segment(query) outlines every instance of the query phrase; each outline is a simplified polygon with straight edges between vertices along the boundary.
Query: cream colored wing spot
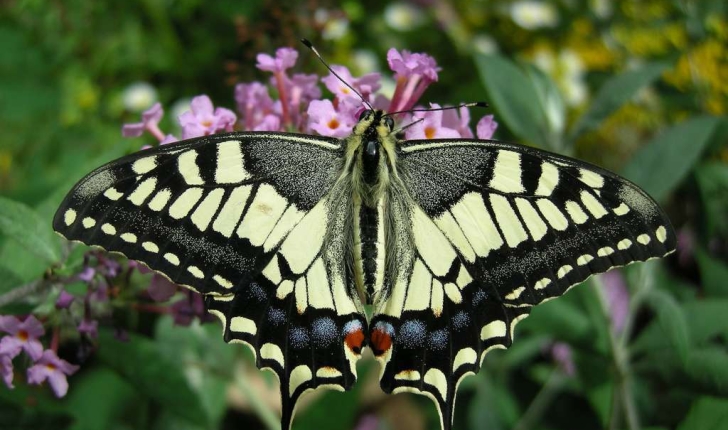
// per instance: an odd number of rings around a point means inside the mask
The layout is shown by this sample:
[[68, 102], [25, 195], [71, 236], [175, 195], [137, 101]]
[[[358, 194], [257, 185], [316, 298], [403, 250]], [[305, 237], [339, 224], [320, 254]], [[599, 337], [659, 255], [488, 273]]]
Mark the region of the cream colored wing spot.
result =
[[492, 177], [489, 183], [489, 188], [506, 193], [523, 193], [525, 190], [522, 181], [521, 158], [519, 153], [505, 150], [499, 150], [496, 159]]
[[198, 279], [204, 279], [204, 275], [203, 271], [199, 268], [195, 266], [188, 266], [187, 271], [193, 276]]
[[305, 365], [299, 365], [292, 370], [289, 379], [289, 395], [293, 395], [293, 394], [298, 387], [312, 379], [312, 373], [310, 367]]
[[579, 257], [576, 259], [577, 265], [582, 266], [586, 265], [595, 258], [592, 255], [588, 254], [584, 254]]
[[444, 288], [441, 282], [433, 282], [432, 287], [430, 307], [435, 317], [440, 317], [444, 308]]
[[579, 180], [585, 184], [593, 188], [600, 188], [604, 186], [604, 178], [600, 175], [594, 172], [581, 168], [579, 168], [580, 174]]
[[166, 206], [170, 199], [172, 195], [171, 191], [168, 187], [157, 192], [154, 196], [149, 202], [148, 205], [151, 210], [158, 212], [162, 210]]
[[445, 236], [437, 227], [431, 219], [430, 220], [420, 207], [415, 207], [413, 211], [412, 224], [412, 229], [415, 245], [424, 262], [430, 269], [435, 276], [442, 276], [446, 275], [452, 263], [458, 256]]
[[512, 300], [517, 300], [525, 290], [525, 286], [521, 286], [516, 288], [506, 295], [503, 297], [507, 300], [514, 301]]
[[663, 243], [666, 241], [667, 237], [667, 232], [664, 226], [661, 226], [656, 229], [655, 234], [655, 235], [659, 242]]
[[520, 243], [528, 239], [528, 235], [511, 205], [506, 197], [498, 194], [490, 194], [490, 200], [495, 216], [497, 222], [509, 247], [513, 248], [517, 247]]
[[148, 241], [146, 241], [142, 243], [142, 248], [148, 252], [154, 253], [158, 253], [159, 252], [159, 248], [155, 243]]
[[115, 235], [117, 232], [116, 228], [112, 225], [108, 223], [104, 223], [101, 227], [102, 232], [103, 232], [108, 235]]
[[120, 235], [120, 238], [124, 241], [128, 243], [136, 243], [137, 241], [137, 237], [135, 234], [127, 232]]
[[247, 333], [253, 335], [257, 334], [257, 327], [254, 321], [250, 319], [239, 316], [235, 316], [230, 321], [230, 330], [236, 332], [240, 332]]
[[203, 185], [204, 183], [200, 174], [199, 167], [196, 160], [198, 155], [197, 151], [193, 150], [189, 150], [179, 155], [178, 160], [178, 171], [188, 185]]
[[523, 198], [516, 198], [515, 200], [516, 206], [530, 234], [534, 241], [538, 241], [546, 235], [548, 228], [544, 221], [530, 202]]
[[569, 224], [568, 221], [561, 211], [556, 207], [554, 203], [547, 199], [540, 199], [535, 203], [540, 210], [544, 217], [551, 226], [553, 228], [560, 231], [566, 230]]
[[560, 279], [564, 278], [567, 274], [573, 270], [573, 267], [570, 265], [563, 265], [562, 267], [558, 269], [557, 273], [557, 277]]
[[217, 215], [212, 225], [212, 229], [217, 232], [228, 238], [231, 237], [235, 228], [239, 222], [252, 189], [251, 184], [234, 188], [231, 192], [219, 213]]
[[651, 239], [649, 235], [645, 234], [642, 234], [637, 237], [637, 242], [643, 245], [646, 245], [650, 243]]
[[396, 380], [413, 381], [418, 381], [421, 379], [421, 375], [419, 371], [415, 370], [403, 370], [399, 372], [394, 376], [395, 381]]
[[281, 282], [276, 291], [276, 297], [281, 300], [288, 296], [294, 289], [294, 282], [291, 280], [285, 280]]
[[280, 284], [282, 280], [282, 276], [280, 272], [279, 264], [278, 259], [277, 253], [266, 266], [262, 273], [266, 278], [276, 285]]
[[295, 282], [294, 295], [296, 303], [296, 307], [299, 314], [303, 314], [308, 306], [308, 290], [306, 280], [306, 278], [302, 276]]
[[230, 289], [233, 287], [233, 283], [227, 279], [217, 274], [213, 276], [213, 280], [219, 285], [223, 287], [223, 288]]
[[624, 239], [619, 242], [618, 241], [617, 248], [620, 250], [625, 250], [632, 246], [632, 241], [628, 239]]
[[64, 214], [64, 222], [66, 226], [71, 226], [69, 225], [73, 224], [76, 219], [77, 215], [76, 211], [73, 209], [68, 209]]
[[447, 399], [448, 385], [447, 377], [445, 375], [442, 371], [436, 368], [430, 368], [425, 374], [423, 379], [425, 383], [429, 384], [435, 387], [439, 393], [442, 399]]
[[298, 211], [294, 204], [290, 204], [267, 237], [263, 246], [265, 252], [268, 252], [280, 243], [283, 239], [301, 220], [304, 216], [306, 212]]
[[[280, 195], [273, 186], [266, 184], [261, 184], [236, 233], [240, 237], [249, 239], [254, 246], [262, 246], [276, 224], [283, 214], [288, 204], [287, 200]], [[303, 242], [297, 245], [303, 248], [302, 244]]]
[[595, 219], [599, 219], [604, 216], [608, 214], [607, 210], [601, 204], [591, 192], [585, 190], [580, 193], [581, 200], [584, 205], [591, 214]]
[[456, 282], [457, 286], [461, 289], [465, 287], [470, 284], [473, 280], [473, 279], [465, 267], [461, 265], [460, 268]]
[[129, 195], [127, 199], [137, 206], [141, 206], [152, 193], [154, 192], [157, 185], [157, 179], [154, 177], [150, 177], [141, 182], [133, 192]]
[[566, 211], [570, 218], [577, 224], [582, 224], [588, 220], [588, 216], [581, 208], [579, 204], [571, 200], [568, 200], [565, 205]]
[[217, 149], [217, 153], [215, 177], [215, 181], [221, 184], [238, 183], [248, 179], [251, 177], [244, 167], [243, 154], [241, 148], [241, 142], [237, 140], [230, 140], [219, 143]]
[[322, 258], [317, 258], [306, 275], [308, 288], [310, 289], [314, 289], [314, 293], [309, 295], [308, 301], [310, 306], [316, 309], [328, 309], [335, 310], [334, 304], [334, 300], [329, 282], [325, 265]]
[[88, 229], [93, 227], [96, 225], [96, 221], [94, 219], [89, 217], [85, 217], [82, 221], [82, 224], [84, 228]]
[[455, 357], [453, 361], [453, 365], [452, 372], [455, 373], [458, 369], [464, 365], [475, 364], [477, 360], [477, 355], [476, 351], [472, 348], [464, 348], [459, 350]]
[[[404, 305], [404, 310], [409, 311], [424, 310], [428, 308], [430, 301], [432, 278], [428, 270], [421, 260], [417, 259], [414, 264], [407, 291], [406, 299]], [[414, 287], [420, 287], [422, 291], [414, 291]]]
[[209, 225], [212, 219], [217, 212], [224, 195], [224, 190], [220, 188], [217, 188], [208, 193], [207, 195], [193, 212], [190, 218], [193, 224], [201, 231], [205, 231]]
[[553, 192], [559, 182], [559, 170], [555, 165], [544, 161], [541, 165], [541, 174], [539, 178], [538, 185], [534, 195], [541, 196], [550, 196]]
[[619, 206], [613, 209], [613, 211], [616, 215], [621, 216], [626, 214], [629, 213], [630, 209], [623, 201]]
[[325, 366], [320, 368], [319, 368], [316, 373], [316, 377], [319, 378], [335, 378], [343, 376], [343, 374], [337, 369], [333, 367]]
[[500, 320], [495, 320], [482, 327], [480, 335], [481, 340], [485, 341], [486, 340], [497, 337], [506, 337], [506, 325], [504, 321]]
[[309, 267], [316, 255], [317, 251], [321, 249], [326, 232], [326, 227], [328, 223], [328, 218], [325, 201], [321, 201], [304, 216], [295, 228], [292, 229], [280, 247], [279, 251], [286, 259], [293, 273], [298, 274], [302, 274]]
[[177, 266], [181, 263], [178, 256], [172, 253], [164, 253], [163, 258], [171, 264]]
[[[458, 304], [462, 302], [462, 295], [459, 288], [454, 284], [449, 282], [444, 285], [444, 290], [445, 294], [451, 302]], [[438, 283], [440, 281], [434, 280]]]
[[473, 249], [456, 220], [450, 212], [446, 211], [440, 216], [434, 219], [435, 223], [455, 247], [465, 258], [467, 261], [471, 262], [475, 261], [475, 253]]
[[551, 279], [547, 278], [542, 278], [541, 280], [537, 281], [534, 285], [534, 289], [537, 290], [543, 289], [547, 287], [551, 284]]
[[116, 201], [120, 199], [123, 195], [123, 193], [119, 192], [117, 189], [113, 187], [108, 189], [104, 192], [104, 196], [109, 199], [113, 201]]
[[260, 354], [261, 358], [276, 361], [281, 367], [285, 367], [285, 362], [283, 353], [279, 346], [275, 344], [271, 343], [264, 343], [260, 349]]
[[481, 257], [486, 257], [490, 251], [500, 248], [504, 243], [502, 238], [486, 207], [480, 194], [473, 192], [464, 195], [450, 210], [477, 255]]
[[147, 156], [149, 157], [144, 157], [137, 160], [132, 164], [132, 170], [138, 175], [142, 175], [147, 173], [157, 167], [157, 161], [156, 156]]
[[609, 247], [602, 247], [597, 251], [597, 255], [600, 257], [605, 257], [610, 255], [614, 253], [615, 252], [613, 248]]
[[192, 209], [202, 197], [204, 191], [200, 188], [189, 188], [184, 191], [172, 204], [169, 209], [169, 215], [175, 219], [181, 219], [189, 214]]

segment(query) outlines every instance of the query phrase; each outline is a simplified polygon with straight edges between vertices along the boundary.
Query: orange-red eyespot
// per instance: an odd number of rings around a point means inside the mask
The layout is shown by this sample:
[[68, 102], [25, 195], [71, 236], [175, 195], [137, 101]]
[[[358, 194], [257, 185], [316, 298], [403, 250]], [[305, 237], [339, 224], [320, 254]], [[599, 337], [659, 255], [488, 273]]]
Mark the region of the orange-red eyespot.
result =
[[375, 356], [379, 356], [387, 352], [392, 347], [392, 338], [394, 331], [394, 329], [392, 325], [386, 322], [380, 321], [372, 330], [370, 336], [370, 342], [372, 350]]
[[360, 354], [362, 349], [365, 338], [363, 327], [360, 321], [355, 320], [347, 323], [344, 327], [344, 341], [346, 345], [350, 350], [356, 354]]

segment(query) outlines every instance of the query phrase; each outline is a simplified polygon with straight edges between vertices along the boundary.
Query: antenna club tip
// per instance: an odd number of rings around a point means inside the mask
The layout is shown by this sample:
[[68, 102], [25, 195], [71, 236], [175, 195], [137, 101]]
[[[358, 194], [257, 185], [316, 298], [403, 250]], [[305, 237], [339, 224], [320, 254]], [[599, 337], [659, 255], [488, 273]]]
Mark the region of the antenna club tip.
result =
[[475, 105], [477, 107], [489, 108], [489, 104], [486, 102], [476, 102]]
[[300, 39], [301, 43], [302, 43], [309, 48], [312, 48], [313, 46], [313, 45], [309, 40], [305, 38], [302, 38]]

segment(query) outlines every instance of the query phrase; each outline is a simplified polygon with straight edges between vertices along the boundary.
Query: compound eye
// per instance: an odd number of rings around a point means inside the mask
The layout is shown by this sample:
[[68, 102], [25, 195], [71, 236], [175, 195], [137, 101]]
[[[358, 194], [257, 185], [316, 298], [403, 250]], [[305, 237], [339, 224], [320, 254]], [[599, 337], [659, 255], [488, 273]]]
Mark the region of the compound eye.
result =
[[385, 123], [387, 127], [391, 130], [394, 128], [394, 121], [392, 117], [387, 116], [386, 118], [385, 116]]
[[361, 121], [368, 117], [372, 112], [371, 110], [367, 109], [363, 111], [362, 111], [359, 117], [359, 121]]

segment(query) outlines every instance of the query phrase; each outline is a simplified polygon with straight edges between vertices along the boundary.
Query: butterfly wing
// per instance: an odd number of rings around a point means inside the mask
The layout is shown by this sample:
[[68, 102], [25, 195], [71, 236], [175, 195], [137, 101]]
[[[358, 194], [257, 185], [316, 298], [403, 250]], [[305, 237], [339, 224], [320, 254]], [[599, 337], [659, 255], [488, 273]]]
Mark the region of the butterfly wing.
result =
[[668, 219], [653, 200], [633, 184], [608, 171], [569, 158], [521, 146], [489, 141], [458, 140], [454, 141], [410, 141], [402, 144], [397, 166], [409, 195], [393, 206], [393, 222], [411, 233], [411, 240], [396, 250], [399, 260], [389, 297], [381, 303], [371, 324], [371, 337], [384, 367], [380, 383], [385, 391], [412, 391], [432, 397], [440, 410], [443, 428], [450, 429], [457, 385], [464, 376], [478, 371], [484, 355], [492, 349], [511, 346], [515, 324], [527, 316], [532, 306], [563, 294], [570, 287], [610, 268], [666, 255], [674, 250], [676, 239]]
[[[350, 205], [345, 194], [336, 191], [335, 182], [341, 168], [343, 151], [337, 139], [270, 133], [233, 133], [210, 136], [138, 152], [110, 163], [89, 174], [72, 189], [55, 215], [54, 229], [67, 238], [120, 253], [144, 263], [179, 284], [204, 294], [210, 311], [223, 322], [225, 341], [246, 343], [255, 351], [258, 368], [270, 368], [279, 376], [283, 405], [283, 428], [289, 428], [297, 399], [306, 391], [322, 386], [345, 390], [356, 380], [355, 365], [367, 326], [360, 305], [348, 286], [353, 285], [345, 268], [342, 242], [347, 236], [347, 226], [338, 220]], [[328, 228], [334, 239], [323, 240]]]

